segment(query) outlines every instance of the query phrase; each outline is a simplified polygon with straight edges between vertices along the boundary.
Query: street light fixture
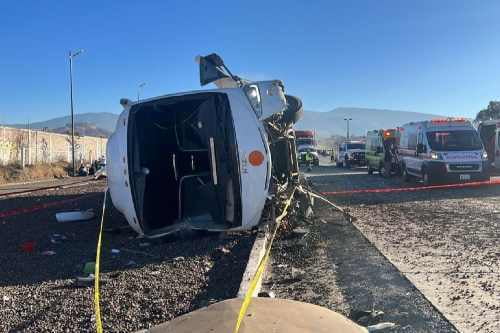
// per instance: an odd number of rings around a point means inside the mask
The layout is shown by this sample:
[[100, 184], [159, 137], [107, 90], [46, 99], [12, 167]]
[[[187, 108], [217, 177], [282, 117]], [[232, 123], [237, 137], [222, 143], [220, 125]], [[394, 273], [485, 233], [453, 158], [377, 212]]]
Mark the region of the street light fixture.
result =
[[70, 96], [71, 118], [71, 134], [72, 156], [72, 175], [75, 176], [75, 172], [76, 168], [75, 163], [75, 153], [74, 130], [74, 114], [73, 91], [73, 81], [72, 76], [73, 58], [79, 55], [85, 50], [81, 49], [80, 49], [74, 52], [69, 50], [69, 55], [70, 77]]
[[349, 121], [353, 120], [351, 119], [353, 118], [344, 118], [345, 122], [346, 120], [347, 126], [347, 139], [348, 141], [350, 137], [349, 132]]
[[146, 84], [146, 82], [143, 82], [138, 85], [137, 96], [137, 100], [139, 103], [140, 97], [140, 93], [142, 89]]

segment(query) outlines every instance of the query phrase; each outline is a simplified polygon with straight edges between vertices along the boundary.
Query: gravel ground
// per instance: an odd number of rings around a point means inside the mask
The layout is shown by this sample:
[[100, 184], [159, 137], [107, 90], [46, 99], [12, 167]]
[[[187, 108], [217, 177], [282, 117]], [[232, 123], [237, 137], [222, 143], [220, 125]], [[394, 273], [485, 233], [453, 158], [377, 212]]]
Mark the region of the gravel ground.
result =
[[[455, 332], [454, 328], [446, 320], [385, 257], [380, 254], [343, 215], [322, 204], [316, 204], [315, 209], [315, 218], [311, 220], [297, 219], [295, 232], [282, 232], [274, 243], [271, 254], [271, 259], [262, 290], [275, 292], [276, 297], [298, 300], [322, 306], [343, 314], [363, 325], [371, 325], [383, 322], [393, 322], [398, 326], [386, 332]], [[374, 318], [360, 317], [361, 311], [384, 312]]]
[[[75, 276], [82, 276], [84, 263], [95, 260], [95, 250], [99, 219], [85, 222], [57, 223], [53, 214], [59, 211], [94, 208], [99, 215], [105, 183], [100, 180], [81, 187], [38, 192], [0, 200], [0, 212], [61, 200], [76, 199], [71, 202], [30, 213], [13, 216], [0, 220], [0, 233], [3, 237], [0, 248], [0, 331], [46, 332], [51, 331], [93, 331], [95, 327], [93, 316], [93, 287], [75, 285]], [[101, 264], [102, 270], [101, 307], [105, 331], [122, 332], [147, 328], [211, 303], [236, 296], [254, 237], [252, 233], [236, 234], [183, 233], [156, 240], [137, 239], [118, 212], [111, 212], [106, 217]], [[26, 241], [35, 241], [33, 253], [24, 253], [20, 247]], [[51, 243], [54, 234], [64, 235], [66, 240], [56, 239], [56, 244]], [[57, 253], [49, 256], [41, 253], [49, 250]], [[121, 250], [113, 256], [111, 249]]]
[[[500, 231], [499, 227], [500, 209], [500, 185], [487, 187], [391, 193], [356, 194], [349, 196], [328, 196], [332, 200], [348, 208], [356, 219], [354, 223], [359, 230], [462, 332], [500, 332]], [[360, 173], [349, 175], [335, 175], [338, 171], [331, 167], [324, 167], [315, 172], [334, 174], [309, 178], [319, 191], [334, 191], [361, 188], [401, 187], [401, 179], [385, 179]], [[420, 186], [413, 183], [405, 186]]]

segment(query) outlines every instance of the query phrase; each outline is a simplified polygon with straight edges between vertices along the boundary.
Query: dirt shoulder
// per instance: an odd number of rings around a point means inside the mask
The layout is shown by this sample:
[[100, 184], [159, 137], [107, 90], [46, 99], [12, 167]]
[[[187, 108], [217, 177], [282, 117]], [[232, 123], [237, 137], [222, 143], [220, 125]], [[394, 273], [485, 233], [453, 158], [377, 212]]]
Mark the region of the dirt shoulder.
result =
[[5, 184], [23, 182], [38, 180], [45, 180], [61, 178], [68, 176], [68, 167], [67, 163], [60, 162], [62, 163], [43, 164], [39, 164], [27, 166], [24, 168], [18, 165], [10, 165], [0, 166], [0, 184]]
[[[327, 206], [320, 204], [315, 207], [316, 217], [310, 221], [300, 220], [298, 232], [281, 233], [273, 246], [269, 268], [262, 290], [272, 291], [280, 298], [287, 298], [311, 303], [326, 307], [357, 320], [364, 325], [369, 325], [384, 321], [394, 322], [399, 326], [390, 332], [455, 332], [454, 328], [392, 264], [349, 222], [339, 213], [332, 210]], [[373, 311], [383, 311], [383, 314], [374, 319], [359, 319], [359, 311]]]

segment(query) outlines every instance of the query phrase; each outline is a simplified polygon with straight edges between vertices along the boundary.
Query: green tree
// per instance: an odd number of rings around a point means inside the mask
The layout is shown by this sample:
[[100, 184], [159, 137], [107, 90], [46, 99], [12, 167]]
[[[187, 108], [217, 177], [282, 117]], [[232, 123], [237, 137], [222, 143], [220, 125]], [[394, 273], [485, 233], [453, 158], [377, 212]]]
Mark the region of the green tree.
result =
[[475, 120], [480, 121], [492, 119], [500, 119], [500, 102], [498, 101], [490, 101], [488, 107], [478, 112], [478, 113]]

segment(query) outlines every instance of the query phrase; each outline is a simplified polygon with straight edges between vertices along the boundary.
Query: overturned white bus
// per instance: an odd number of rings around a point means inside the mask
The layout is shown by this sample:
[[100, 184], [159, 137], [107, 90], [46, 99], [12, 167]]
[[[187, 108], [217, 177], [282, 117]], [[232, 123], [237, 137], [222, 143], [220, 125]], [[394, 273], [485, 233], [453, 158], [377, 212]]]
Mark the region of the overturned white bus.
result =
[[136, 102], [121, 100], [124, 110], [120, 116], [115, 130], [109, 139], [107, 147], [107, 171], [109, 190], [113, 204], [124, 215], [133, 229], [140, 234], [152, 237], [164, 235], [183, 228], [214, 230], [236, 230], [252, 228], [258, 224], [266, 201], [269, 196], [297, 180], [298, 176], [295, 145], [292, 127], [302, 114], [302, 103], [298, 98], [284, 94], [284, 85], [280, 80], [252, 82], [240, 78], [232, 74], [215, 53], [205, 57], [198, 57], [201, 85], [215, 82], [217, 89], [186, 92], [152, 98]]

